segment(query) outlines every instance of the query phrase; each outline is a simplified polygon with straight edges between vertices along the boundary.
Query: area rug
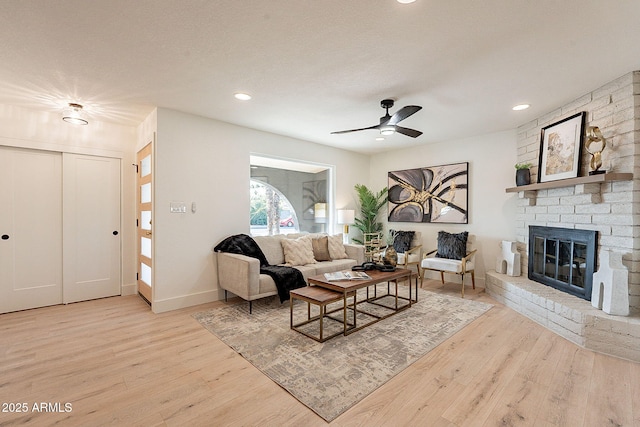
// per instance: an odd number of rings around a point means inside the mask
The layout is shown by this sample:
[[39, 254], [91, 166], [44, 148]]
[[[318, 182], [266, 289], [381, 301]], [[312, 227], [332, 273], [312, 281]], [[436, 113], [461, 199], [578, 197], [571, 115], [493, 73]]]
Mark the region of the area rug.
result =
[[[248, 303], [242, 302], [193, 314], [196, 320], [279, 385], [325, 420], [331, 421], [492, 307], [488, 304], [426, 291], [419, 289], [419, 302], [399, 313], [346, 336], [340, 335], [323, 343], [319, 343], [290, 329], [289, 301], [281, 304], [276, 297], [258, 300], [253, 303], [253, 313], [249, 314]], [[307, 304], [296, 299], [294, 306], [295, 322], [307, 319]], [[330, 333], [343, 325], [337, 321], [325, 319], [325, 332]], [[371, 308], [358, 305], [367, 312], [385, 310], [377, 306]], [[395, 304], [394, 298], [387, 297], [380, 301], [385, 305]], [[368, 316], [359, 314], [357, 320], [361, 326]], [[308, 330], [319, 329], [318, 324], [311, 323]], [[400, 286], [402, 292], [407, 293], [407, 286]]]

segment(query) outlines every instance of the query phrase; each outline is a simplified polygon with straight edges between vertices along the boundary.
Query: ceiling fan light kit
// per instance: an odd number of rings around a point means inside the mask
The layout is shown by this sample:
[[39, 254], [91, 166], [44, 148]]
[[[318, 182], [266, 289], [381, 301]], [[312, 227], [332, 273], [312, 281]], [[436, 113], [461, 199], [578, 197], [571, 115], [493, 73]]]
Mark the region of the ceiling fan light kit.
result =
[[396, 125], [401, 121], [407, 118], [422, 109], [422, 107], [412, 105], [406, 106], [397, 111], [392, 117], [389, 113], [389, 109], [394, 106], [394, 99], [385, 99], [381, 101], [381, 107], [386, 110], [385, 116], [381, 117], [378, 125], [362, 128], [331, 132], [331, 134], [340, 134], [373, 129], [379, 130], [382, 135], [390, 135], [396, 132], [413, 138], [416, 138], [422, 134], [422, 132], [414, 129], [406, 128]]
[[393, 126], [385, 125], [380, 128], [380, 133], [383, 135], [391, 135], [395, 133], [395, 129]]

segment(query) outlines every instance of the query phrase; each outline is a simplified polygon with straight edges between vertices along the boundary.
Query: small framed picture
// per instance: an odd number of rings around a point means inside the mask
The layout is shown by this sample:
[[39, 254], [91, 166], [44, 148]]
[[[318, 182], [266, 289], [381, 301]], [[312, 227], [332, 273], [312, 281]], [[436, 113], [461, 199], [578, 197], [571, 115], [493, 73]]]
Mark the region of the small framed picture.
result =
[[580, 170], [580, 164], [584, 134], [585, 116], [586, 112], [580, 112], [541, 129], [541, 137], [538, 176], [538, 183], [578, 177]]

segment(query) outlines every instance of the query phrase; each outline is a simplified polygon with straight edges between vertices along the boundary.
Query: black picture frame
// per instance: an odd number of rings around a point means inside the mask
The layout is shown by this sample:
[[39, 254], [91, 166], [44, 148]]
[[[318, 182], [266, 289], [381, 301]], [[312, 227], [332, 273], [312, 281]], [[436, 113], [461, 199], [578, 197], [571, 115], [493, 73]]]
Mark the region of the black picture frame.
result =
[[586, 112], [582, 111], [541, 129], [538, 175], [538, 182], [540, 183], [578, 177], [580, 173], [585, 124]]

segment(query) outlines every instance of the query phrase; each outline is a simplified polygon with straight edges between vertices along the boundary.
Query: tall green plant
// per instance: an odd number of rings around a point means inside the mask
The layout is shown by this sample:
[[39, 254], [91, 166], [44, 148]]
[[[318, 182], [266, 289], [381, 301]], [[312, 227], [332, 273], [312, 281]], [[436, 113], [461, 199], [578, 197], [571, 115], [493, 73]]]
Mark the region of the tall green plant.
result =
[[[381, 208], [386, 204], [388, 188], [384, 188], [377, 193], [373, 192], [364, 185], [358, 184], [354, 186], [358, 196], [360, 207], [359, 217], [356, 217], [354, 227], [363, 233], [371, 233], [382, 232], [383, 226], [381, 222], [376, 222]], [[353, 239], [355, 243], [363, 244], [363, 239]]]

